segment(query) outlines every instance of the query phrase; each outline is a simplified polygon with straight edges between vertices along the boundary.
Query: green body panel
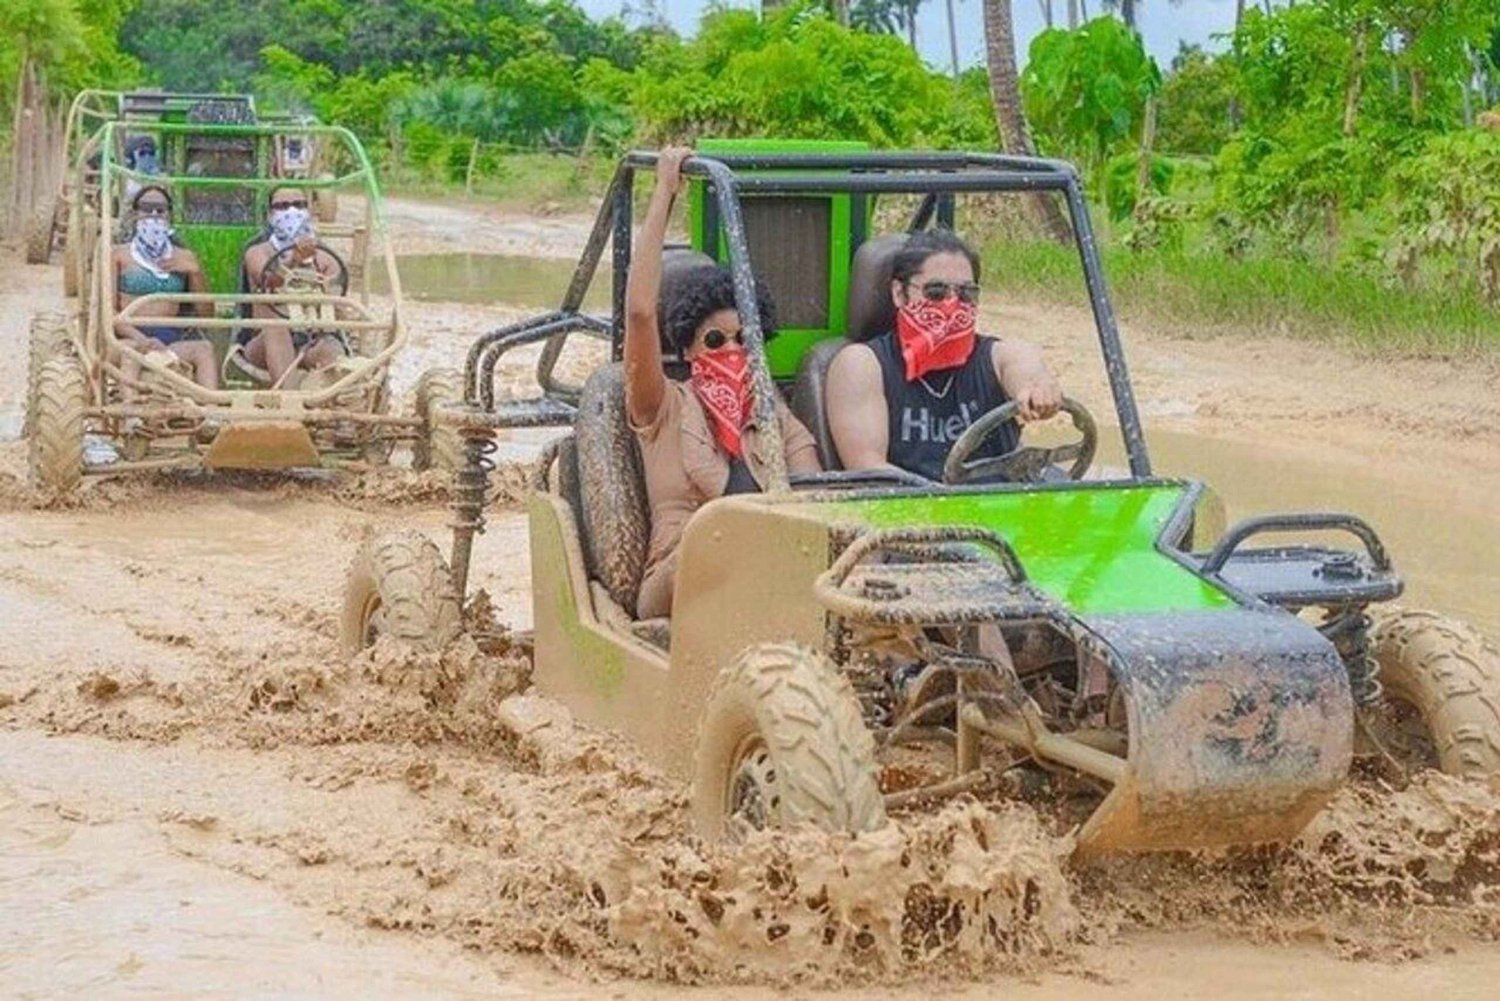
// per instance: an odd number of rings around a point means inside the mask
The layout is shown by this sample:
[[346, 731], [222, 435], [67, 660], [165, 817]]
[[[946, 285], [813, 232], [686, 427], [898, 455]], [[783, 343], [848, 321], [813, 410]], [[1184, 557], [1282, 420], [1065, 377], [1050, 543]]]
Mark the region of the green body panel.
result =
[[977, 526], [997, 532], [1013, 546], [1032, 583], [1080, 615], [1227, 608], [1237, 604], [1230, 596], [1157, 550], [1155, 543], [1186, 487], [1161, 485], [895, 496], [823, 503], [811, 507], [821, 517], [882, 528], [917, 526]]
[[[873, 201], [843, 193], [823, 196], [830, 202], [827, 325], [815, 328], [781, 327], [776, 338], [767, 345], [767, 360], [773, 378], [784, 380], [794, 378], [808, 349], [826, 338], [843, 336], [847, 325], [847, 294], [856, 228], [867, 233], [873, 218]], [[696, 149], [703, 154], [829, 154], [867, 151], [869, 144], [854, 141], [740, 139], [702, 139]], [[722, 262], [728, 260], [721, 229], [713, 233], [707, 233], [706, 184], [695, 180], [689, 188], [688, 227], [692, 247]], [[855, 227], [856, 202], [864, 216], [862, 227]]]
[[240, 292], [240, 272], [243, 248], [261, 231], [261, 227], [253, 225], [224, 225], [189, 224], [175, 226], [175, 233], [184, 245], [198, 256], [211, 292], [222, 294], [236, 294]]

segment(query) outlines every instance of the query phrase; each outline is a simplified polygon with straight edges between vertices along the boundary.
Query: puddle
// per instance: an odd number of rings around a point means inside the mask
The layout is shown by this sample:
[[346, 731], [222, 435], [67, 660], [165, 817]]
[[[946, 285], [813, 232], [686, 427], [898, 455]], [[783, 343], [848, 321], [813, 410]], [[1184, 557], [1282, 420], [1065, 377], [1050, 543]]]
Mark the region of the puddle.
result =
[[[276, 890], [255, 880], [226, 873], [172, 851], [151, 823], [138, 818], [86, 823], [66, 808], [32, 806], [5, 784], [0, 784], [0, 883], [7, 887], [7, 919], [0, 940], [0, 967], [6, 972], [6, 996], [19, 998], [124, 996], [217, 998], [354, 996], [377, 999], [438, 995], [457, 998], [520, 997], [526, 992], [499, 989], [491, 972], [450, 947], [354, 930], [288, 903]], [[198, 822], [211, 829], [212, 817]]]
[[[573, 276], [574, 262], [525, 256], [465, 253], [398, 255], [397, 264], [406, 295], [413, 299], [471, 304], [500, 304], [536, 308], [556, 308]], [[606, 259], [585, 299], [585, 306], [590, 309], [607, 309], [609, 304], [609, 282]], [[371, 271], [372, 292], [388, 292], [381, 269]]]
[[[1500, 486], [1463, 471], [1430, 468], [1419, 477], [1398, 466], [1369, 468], [1361, 456], [1297, 444], [1251, 443], [1181, 432], [1147, 430], [1154, 470], [1159, 474], [1204, 480], [1224, 498], [1230, 522], [1258, 514], [1296, 512], [1343, 512], [1357, 515], [1375, 527], [1407, 585], [1402, 604], [1427, 608], [1465, 620], [1493, 636], [1500, 635], [1500, 563], [1500, 521], [1493, 516], [1492, 492]], [[1101, 461], [1123, 466], [1117, 432], [1101, 428]], [[1290, 536], [1268, 536], [1266, 540], [1292, 541]]]

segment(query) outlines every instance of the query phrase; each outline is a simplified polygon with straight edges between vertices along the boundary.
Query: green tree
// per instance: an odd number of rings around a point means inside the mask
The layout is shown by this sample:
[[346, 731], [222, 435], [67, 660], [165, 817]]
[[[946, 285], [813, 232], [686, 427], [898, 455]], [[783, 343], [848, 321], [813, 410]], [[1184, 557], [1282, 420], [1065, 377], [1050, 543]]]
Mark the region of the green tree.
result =
[[1040, 146], [1082, 159], [1095, 168], [1126, 140], [1138, 134], [1146, 102], [1161, 84], [1161, 73], [1146, 52], [1138, 35], [1115, 18], [1099, 17], [1073, 31], [1053, 29], [1042, 32], [1031, 44], [1027, 66], [1019, 81], [1027, 118], [1038, 133]]

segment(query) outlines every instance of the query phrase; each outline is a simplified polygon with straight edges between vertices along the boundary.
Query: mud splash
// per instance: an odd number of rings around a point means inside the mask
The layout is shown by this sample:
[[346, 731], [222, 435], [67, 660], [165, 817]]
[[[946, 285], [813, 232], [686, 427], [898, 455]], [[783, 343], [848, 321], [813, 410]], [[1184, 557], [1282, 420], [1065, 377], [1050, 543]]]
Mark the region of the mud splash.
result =
[[[1031, 974], [1078, 964], [1081, 948], [1144, 930], [1205, 929], [1259, 943], [1316, 943], [1340, 957], [1397, 961], [1429, 955], [1454, 942], [1500, 938], [1500, 787], [1424, 773], [1403, 791], [1365, 784], [1348, 787], [1294, 846], [1215, 858], [1125, 857], [1080, 870], [1070, 863], [1071, 837], [1056, 813], [1015, 802], [962, 800], [858, 838], [810, 830], [757, 833], [741, 846], [707, 846], [692, 834], [685, 790], [647, 766], [620, 740], [573, 723], [562, 706], [523, 691], [529, 666], [524, 643], [498, 626], [483, 596], [468, 611], [480, 634], [436, 655], [409, 655], [385, 643], [344, 664], [324, 650], [227, 665], [216, 677], [175, 684], [98, 673], [1, 710], [14, 723], [27, 716], [58, 733], [86, 733], [152, 744], [210, 762], [188, 785], [213, 790], [207, 805], [165, 797], [155, 809], [196, 821], [171, 824], [176, 843], [227, 868], [269, 879], [297, 900], [366, 926], [438, 935], [479, 953], [532, 953], [574, 977], [628, 976], [680, 983], [793, 984], [902, 983], [934, 975]], [[331, 642], [332, 622], [313, 616], [302, 623]], [[315, 789], [318, 803], [277, 804], [303, 795], [284, 784]], [[115, 754], [140, 755], [117, 742]]]

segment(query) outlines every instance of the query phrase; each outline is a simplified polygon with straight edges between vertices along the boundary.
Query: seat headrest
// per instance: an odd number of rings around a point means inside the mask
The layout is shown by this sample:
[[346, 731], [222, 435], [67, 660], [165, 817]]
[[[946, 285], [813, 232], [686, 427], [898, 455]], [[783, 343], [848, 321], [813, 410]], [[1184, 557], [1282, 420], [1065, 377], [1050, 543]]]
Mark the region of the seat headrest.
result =
[[848, 295], [847, 338], [853, 341], [864, 341], [891, 330], [895, 321], [895, 309], [889, 289], [895, 256], [904, 246], [908, 238], [906, 232], [879, 236], [865, 241], [856, 252], [852, 260]]

